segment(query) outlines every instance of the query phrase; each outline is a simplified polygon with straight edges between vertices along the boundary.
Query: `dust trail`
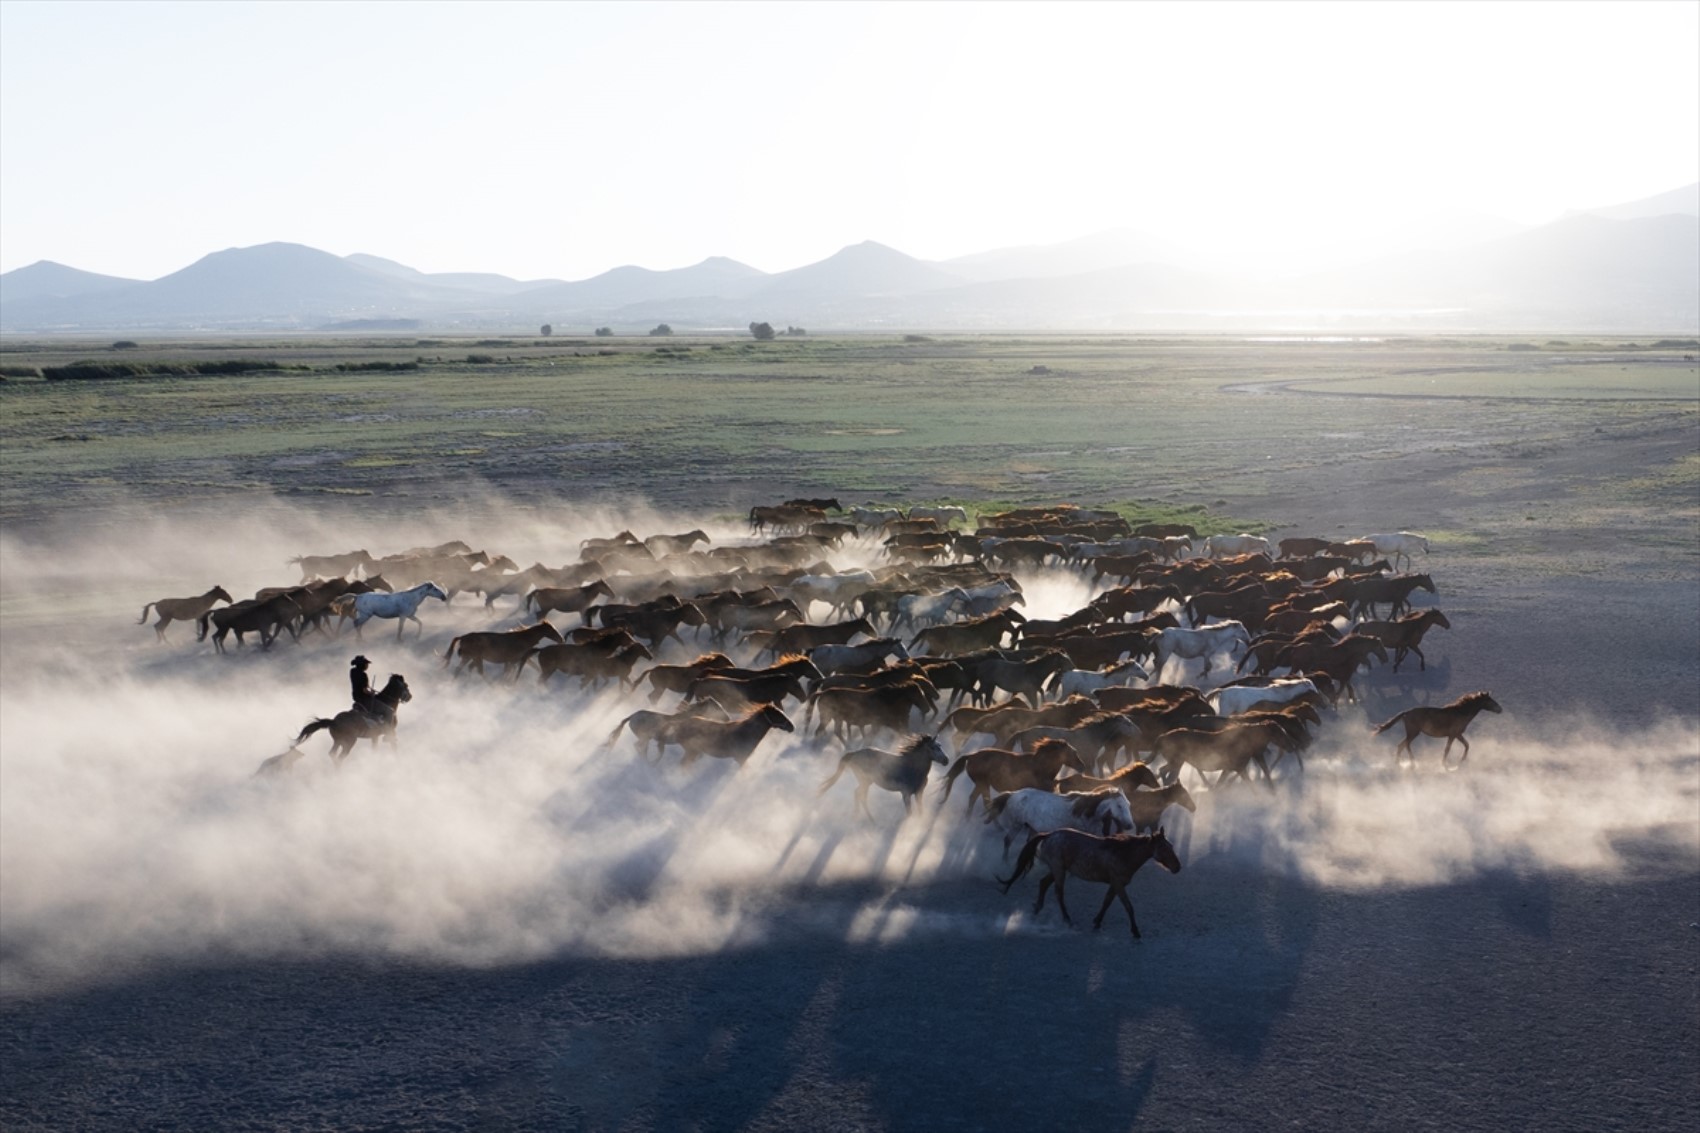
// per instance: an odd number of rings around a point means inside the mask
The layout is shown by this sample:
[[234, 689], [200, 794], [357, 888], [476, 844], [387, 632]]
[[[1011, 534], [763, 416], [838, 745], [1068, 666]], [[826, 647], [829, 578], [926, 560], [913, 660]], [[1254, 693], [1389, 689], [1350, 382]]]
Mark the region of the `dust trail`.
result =
[[[32, 994], [186, 958], [384, 955], [475, 966], [567, 953], [653, 956], [752, 946], [800, 924], [877, 945], [918, 933], [1009, 931], [1010, 903], [995, 897], [996, 841], [954, 806], [899, 825], [896, 797], [875, 792], [876, 824], [853, 817], [847, 783], [816, 799], [839, 749], [799, 736], [770, 737], [745, 772], [709, 761], [689, 769], [639, 760], [629, 741], [603, 746], [615, 723], [647, 699], [540, 686], [534, 672], [516, 684], [447, 676], [440, 655], [453, 634], [518, 620], [511, 601], [489, 612], [472, 599], [425, 609], [422, 640], [381, 628], [360, 642], [320, 638], [217, 657], [181, 625], [164, 648], [135, 620], [143, 601], [224, 585], [239, 595], [296, 579], [287, 557], [367, 547], [374, 555], [458, 537], [516, 559], [558, 565], [576, 557], [579, 539], [629, 528], [642, 535], [701, 527], [700, 518], [632, 510], [505, 509], [494, 499], [476, 509], [381, 524], [279, 507], [230, 524], [204, 554], [198, 529], [166, 518], [0, 540], [0, 993]], [[1182, 832], [1191, 859], [1209, 855], [1338, 887], [1432, 884], [1495, 868], [1616, 871], [1635, 837], [1695, 853], [1700, 735], [1690, 721], [1623, 738], [1578, 728], [1565, 746], [1520, 733], [1510, 716], [1481, 726], [1467, 773], [1440, 775], [1432, 749], [1416, 772], [1393, 770], [1390, 743], [1370, 742], [1363, 720], [1336, 721], [1305, 776], [1283, 776], [1275, 793], [1243, 785], [1206, 796]], [[357, 650], [373, 658], [375, 680], [405, 672], [415, 696], [400, 712], [400, 752], [361, 750], [340, 771], [332, 770], [320, 735], [290, 777], [256, 780], [251, 773], [310, 720], [347, 707], [346, 661]], [[1028, 582], [1028, 614], [1053, 617], [1085, 601], [1085, 584], [1057, 575]], [[903, 897], [942, 880], [985, 894], [970, 914], [937, 910]], [[813, 896], [838, 883], [867, 884], [875, 895], [843, 917], [825, 915]], [[718, 542], [744, 535], [738, 523], [711, 530]], [[866, 544], [837, 561], [874, 561]]]

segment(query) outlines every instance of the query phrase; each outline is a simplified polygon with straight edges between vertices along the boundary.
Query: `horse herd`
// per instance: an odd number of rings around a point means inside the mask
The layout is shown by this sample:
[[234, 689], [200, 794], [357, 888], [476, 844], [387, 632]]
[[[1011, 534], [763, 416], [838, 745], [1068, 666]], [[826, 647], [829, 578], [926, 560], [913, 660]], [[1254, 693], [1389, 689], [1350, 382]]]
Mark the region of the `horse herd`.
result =
[[[648, 705], [623, 716], [604, 745], [612, 750], [629, 735], [640, 756], [658, 761], [675, 748], [686, 766], [705, 756], [745, 764], [774, 730], [839, 745], [824, 795], [848, 772], [856, 782], [854, 810], [872, 821], [871, 789], [897, 792], [908, 814], [920, 805], [934, 766], [945, 768], [944, 799], [965, 778], [968, 810], [1021, 846], [1006, 889], [1038, 864], [1045, 866], [1036, 912], [1053, 883], [1065, 918], [1063, 879], [1069, 875], [1110, 885], [1094, 927], [1119, 897], [1138, 936], [1126, 882], [1146, 859], [1177, 872], [1181, 865], [1160, 824], [1168, 808], [1197, 809], [1191, 791], [1244, 780], [1272, 787], [1275, 767], [1299, 774], [1325, 714], [1358, 695], [1353, 679], [1372, 663], [1425, 665], [1424, 634], [1450, 625], [1438, 609], [1409, 610], [1415, 591], [1437, 592], [1430, 575], [1395, 571], [1429, 544], [1410, 531], [1346, 541], [1201, 535], [1187, 524], [1131, 524], [1119, 514], [1064, 504], [981, 516], [974, 528], [962, 508], [844, 509], [828, 498], [751, 509], [748, 534], [717, 542], [702, 530], [640, 538], [629, 531], [583, 541], [576, 562], [520, 569], [514, 561], [455, 541], [376, 559], [365, 551], [295, 558], [303, 581], [236, 602], [226, 590], [150, 603], [161, 642], [171, 621], [192, 620], [221, 653], [228, 634], [256, 633], [262, 646], [384, 617], [420, 627], [420, 604], [472, 592], [490, 609], [510, 598], [521, 624], [455, 635], [439, 658], [455, 677], [496, 666], [513, 681], [534, 664], [540, 682], [647, 691]], [[1419, 734], [1444, 738], [1443, 766], [1478, 712], [1502, 710], [1486, 691], [1441, 706], [1409, 709], [1375, 729], [1405, 728], [1395, 759], [1411, 758]], [[1091, 599], [1046, 619], [1024, 615], [1027, 585], [1070, 576]], [[296, 741], [328, 729], [336, 759], [385, 732], [356, 712], [309, 724]], [[301, 755], [295, 746], [261, 770], [285, 772]]]

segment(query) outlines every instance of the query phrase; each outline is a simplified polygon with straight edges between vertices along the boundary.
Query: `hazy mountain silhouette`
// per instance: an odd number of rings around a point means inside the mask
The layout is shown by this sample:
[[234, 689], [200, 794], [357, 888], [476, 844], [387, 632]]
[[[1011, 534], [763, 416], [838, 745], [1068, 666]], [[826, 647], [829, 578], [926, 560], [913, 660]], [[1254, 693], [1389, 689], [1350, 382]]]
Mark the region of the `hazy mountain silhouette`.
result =
[[0, 275], [0, 303], [45, 299], [58, 299], [87, 294], [112, 291], [119, 288], [137, 285], [140, 281], [84, 271], [47, 260], [42, 260]]
[[562, 283], [555, 279], [520, 281], [500, 274], [468, 272], [426, 273], [394, 261], [373, 255], [358, 253], [343, 257], [348, 262], [407, 282], [494, 295], [510, 295], [529, 290]]
[[1700, 182], [1698, 182], [1649, 197], [1621, 204], [1578, 211], [1602, 218], [1621, 220], [1645, 218], [1675, 214], [1694, 216], [1700, 215]]
[[1700, 221], [1694, 185], [1654, 198], [1575, 215], [1544, 226], [1504, 234], [1509, 222], [1462, 213], [1414, 221], [1389, 237], [1410, 247], [1348, 268], [1270, 282], [1189, 267], [1185, 253], [1127, 229], [1054, 245], [998, 249], [934, 265], [868, 240], [814, 263], [772, 275], [721, 256], [671, 271], [624, 266], [581, 281], [520, 281], [488, 273], [426, 273], [371, 255], [341, 257], [296, 244], [277, 243], [217, 252], [151, 283], [100, 276], [44, 261], [0, 276], [0, 325], [9, 332], [28, 330], [312, 328], [417, 319], [419, 326], [504, 329], [540, 323], [741, 327], [753, 320], [825, 328], [1246, 328], [1350, 318], [1415, 329], [1561, 327], [1602, 331], [1691, 331], [1700, 321]]
[[747, 294], [771, 277], [759, 270], [726, 257], [711, 257], [690, 267], [666, 270], [653, 270], [631, 265], [615, 268], [586, 280], [553, 284], [527, 291], [514, 301], [526, 310], [547, 315], [550, 311], [600, 313], [650, 301], [702, 297], [731, 297]]

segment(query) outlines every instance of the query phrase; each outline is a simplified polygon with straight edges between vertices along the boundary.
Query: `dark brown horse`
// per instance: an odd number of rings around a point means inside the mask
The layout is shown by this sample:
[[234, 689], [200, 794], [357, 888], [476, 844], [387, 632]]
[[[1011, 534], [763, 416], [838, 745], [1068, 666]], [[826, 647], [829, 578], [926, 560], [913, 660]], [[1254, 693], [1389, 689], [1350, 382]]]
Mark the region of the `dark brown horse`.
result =
[[1463, 733], [1476, 715], [1485, 710], [1500, 714], [1503, 710], [1487, 691], [1477, 691], [1464, 695], [1455, 701], [1440, 707], [1419, 706], [1402, 712], [1373, 730], [1373, 734], [1379, 734], [1400, 723], [1404, 724], [1405, 736], [1396, 749], [1396, 761], [1400, 751], [1414, 759], [1411, 743], [1420, 734], [1447, 740], [1442, 756], [1443, 767], [1447, 767], [1450, 748], [1455, 740], [1463, 745], [1459, 766], [1468, 758], [1469, 744]]
[[1109, 888], [1092, 925], [1098, 931], [1113, 899], [1119, 898], [1128, 914], [1133, 938], [1141, 936], [1126, 887], [1137, 870], [1148, 860], [1154, 860], [1171, 874], [1178, 874], [1183, 867], [1160, 826], [1153, 834], [1122, 834], [1103, 838], [1083, 832], [1065, 829], [1035, 835], [1024, 845], [1011, 877], [999, 880], [1004, 893], [1030, 870], [1036, 861], [1042, 862], [1049, 872], [1041, 880], [1034, 908], [1035, 916], [1042, 910], [1046, 893], [1054, 881], [1058, 905], [1067, 924], [1073, 924], [1064, 901], [1064, 882], [1070, 873], [1084, 881], [1107, 883]]
[[149, 608], [154, 609], [160, 618], [154, 626], [157, 642], [165, 642], [165, 628], [173, 621], [195, 621], [212, 609], [218, 601], [233, 603], [234, 599], [220, 586], [216, 586], [202, 595], [184, 598], [163, 598], [145, 605], [138, 625], [147, 623]]
[[1391, 621], [1365, 621], [1356, 627], [1355, 632], [1378, 639], [1387, 647], [1394, 650], [1393, 671], [1397, 672], [1400, 664], [1409, 652], [1418, 655], [1420, 670], [1426, 669], [1426, 660], [1420, 648], [1420, 641], [1431, 627], [1450, 629], [1450, 622], [1440, 610], [1428, 609]]
[[539, 618], [553, 611], [581, 614], [581, 624], [590, 624], [589, 609], [597, 597], [613, 598], [615, 594], [605, 581], [600, 579], [578, 587], [538, 587], [529, 592], [525, 597], [522, 604], [527, 610], [534, 610]]
[[545, 620], [532, 625], [508, 630], [468, 633], [452, 639], [444, 655], [444, 668], [449, 665], [458, 651], [460, 663], [454, 671], [457, 676], [471, 665], [483, 676], [485, 662], [501, 663], [505, 674], [511, 674], [516, 681], [527, 657], [543, 640], [551, 640], [559, 644], [565, 644], [559, 630]]
[[895, 752], [866, 748], [846, 752], [841, 758], [834, 774], [822, 783], [816, 794], [824, 795], [848, 769], [854, 773], [858, 781], [854, 805], [872, 821], [873, 816], [868, 804], [868, 793], [873, 786], [900, 793], [906, 813], [912, 813], [925, 790], [932, 764], [944, 765], [949, 761], [936, 735], [917, 735], [911, 737]]

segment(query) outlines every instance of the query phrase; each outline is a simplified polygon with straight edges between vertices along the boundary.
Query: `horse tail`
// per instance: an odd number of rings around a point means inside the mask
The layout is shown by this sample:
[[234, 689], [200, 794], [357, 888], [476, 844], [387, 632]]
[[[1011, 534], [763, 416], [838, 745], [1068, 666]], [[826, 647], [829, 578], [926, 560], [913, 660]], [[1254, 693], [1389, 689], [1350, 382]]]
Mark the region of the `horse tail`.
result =
[[196, 620], [197, 628], [197, 641], [204, 641], [208, 635], [211, 610], [199, 616]]
[[1035, 861], [1038, 845], [1049, 833], [1038, 833], [1029, 838], [1019, 854], [1014, 871], [1008, 879], [998, 879], [1003, 893], [1007, 894], [1010, 888], [1030, 871]]
[[456, 637], [452, 639], [444, 655], [443, 667], [447, 668], [451, 661], [456, 650], [461, 644], [463, 637]]
[[846, 753], [840, 760], [836, 771], [820, 785], [817, 791], [817, 796], [824, 795], [841, 777], [849, 763], [849, 753]]
[[320, 730], [330, 728], [334, 722], [329, 719], [320, 718], [314, 720], [304, 727], [295, 740], [295, 745], [300, 743]]
[[144, 607], [138, 625], [145, 624], [148, 619], [148, 611], [156, 605], [156, 603], [151, 602]]
[[627, 725], [633, 716], [627, 716], [618, 723], [605, 742], [604, 746], [611, 748], [617, 740], [621, 732]]
[[1405, 712], [1401, 712], [1384, 723], [1373, 729], [1371, 734], [1381, 734], [1403, 720], [1412, 710], [1406, 710]]
[[962, 755], [948, 769], [945, 780], [945, 787], [939, 804], [941, 807], [948, 798], [954, 783], [964, 770], [968, 759], [968, 755]]
[[997, 820], [1006, 808], [1012, 793], [1004, 793], [986, 801], [984, 805], [984, 822], [989, 824]]

